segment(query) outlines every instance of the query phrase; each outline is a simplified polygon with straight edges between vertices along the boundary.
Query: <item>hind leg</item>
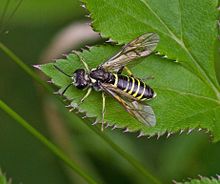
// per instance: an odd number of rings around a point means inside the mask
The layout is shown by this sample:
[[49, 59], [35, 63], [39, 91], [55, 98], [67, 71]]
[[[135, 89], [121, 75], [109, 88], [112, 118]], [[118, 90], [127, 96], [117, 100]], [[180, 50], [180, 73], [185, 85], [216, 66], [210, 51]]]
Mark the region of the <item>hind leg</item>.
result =
[[118, 74], [121, 74], [124, 69], [125, 71], [128, 75], [129, 76], [133, 76], [133, 74], [129, 68], [125, 66], [121, 67], [121, 68], [118, 72]]

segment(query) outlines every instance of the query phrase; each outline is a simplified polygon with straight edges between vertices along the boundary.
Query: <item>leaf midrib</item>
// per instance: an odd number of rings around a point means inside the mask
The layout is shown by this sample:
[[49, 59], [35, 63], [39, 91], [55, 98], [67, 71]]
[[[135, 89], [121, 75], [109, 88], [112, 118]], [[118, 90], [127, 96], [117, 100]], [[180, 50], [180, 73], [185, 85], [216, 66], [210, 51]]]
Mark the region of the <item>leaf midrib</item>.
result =
[[204, 110], [198, 111], [195, 113], [193, 113], [190, 115], [181, 119], [179, 119], [175, 122], [181, 122], [182, 121], [186, 122], [186, 120], [199, 115], [199, 114], [203, 114], [208, 112], [211, 111], [215, 110], [219, 108], [220, 108], [220, 106], [215, 106], [217, 107], [209, 108]]
[[195, 94], [187, 92], [182, 92], [169, 88], [158, 88], [158, 89], [166, 91], [170, 91], [179, 94], [177, 95], [181, 95], [185, 96], [186, 95], [191, 96], [205, 100], [208, 100], [212, 102], [216, 103], [216, 106], [209, 108], [203, 110], [203, 109], [200, 111], [196, 111], [196, 113], [193, 113], [190, 115], [181, 119], [177, 120], [176, 123], [182, 121], [184, 121], [195, 116], [198, 116], [200, 114], [206, 113], [210, 111], [216, 110], [216, 109], [220, 108], [220, 101], [218, 101], [208, 97]]
[[202, 99], [210, 101], [216, 103], [216, 106], [217, 104], [220, 108], [220, 101], [213, 98], [207, 97], [209, 96], [204, 96], [197, 94], [184, 91], [180, 91], [170, 88], [156, 87], [154, 88], [162, 91], [168, 91], [176, 93], [183, 96], [188, 95], [186, 96], [191, 96], [193, 97]]

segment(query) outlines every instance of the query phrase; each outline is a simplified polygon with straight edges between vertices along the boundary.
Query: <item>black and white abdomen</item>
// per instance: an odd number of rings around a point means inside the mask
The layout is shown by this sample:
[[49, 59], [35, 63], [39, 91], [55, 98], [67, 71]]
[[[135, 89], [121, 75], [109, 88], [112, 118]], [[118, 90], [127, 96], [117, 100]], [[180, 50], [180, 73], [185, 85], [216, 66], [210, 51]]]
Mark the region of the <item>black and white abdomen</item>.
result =
[[130, 95], [131, 95], [138, 100], [142, 101], [146, 99], [150, 99], [156, 96], [155, 95], [155, 94], [152, 88], [151, 88], [142, 81], [140, 79], [129, 76], [118, 74], [114, 74], [113, 73], [114, 79], [111, 83], [117, 88], [122, 90]]

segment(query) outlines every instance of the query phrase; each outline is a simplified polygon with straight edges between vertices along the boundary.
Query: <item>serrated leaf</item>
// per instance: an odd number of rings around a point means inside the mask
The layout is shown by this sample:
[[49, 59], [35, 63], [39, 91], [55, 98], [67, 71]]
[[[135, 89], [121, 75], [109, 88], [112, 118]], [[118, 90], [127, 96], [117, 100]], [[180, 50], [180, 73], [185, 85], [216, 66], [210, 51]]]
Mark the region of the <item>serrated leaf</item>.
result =
[[220, 99], [219, 85], [217, 81], [214, 66], [214, 52], [215, 42], [217, 38], [217, 29], [216, 22], [219, 13], [217, 9], [218, 1], [202, 0], [197, 1], [191, 0], [186, 1], [180, 0], [165, 1], [155, 0], [124, 1], [112, 0], [83, 0], [91, 13], [93, 20], [93, 25], [95, 29], [101, 32], [102, 36], [108, 37], [121, 43], [127, 42], [133, 38], [146, 32], [155, 32], [160, 35], [160, 42], [157, 50], [171, 59], [177, 60], [184, 67], [203, 81], [216, 95], [216, 99]]
[[[155, 32], [159, 34], [161, 39], [158, 49], [161, 53], [166, 54], [169, 58], [176, 59], [182, 62], [174, 62], [168, 59], [153, 55], [147, 58], [141, 59], [139, 63], [131, 69], [136, 77], [141, 77], [152, 76], [156, 79], [147, 81], [147, 82], [158, 94], [156, 98], [148, 103], [154, 108], [158, 124], [154, 127], [149, 127], [142, 124], [132, 117], [115, 101], [110, 97], [107, 98], [107, 103], [105, 120], [111, 125], [115, 125], [121, 128], [127, 128], [128, 131], [140, 131], [142, 135], [161, 135], [166, 132], [171, 133], [187, 129], [202, 128], [207, 129], [213, 133], [215, 142], [220, 139], [220, 99], [219, 87], [214, 69], [214, 44], [217, 35], [216, 24], [217, 14], [216, 1], [197, 1], [194, 4], [192, 0], [186, 1], [159, 1], [115, 1], [111, 0], [107, 1], [101, 0], [95, 1], [84, 1], [91, 12], [94, 20], [93, 26], [98, 30], [102, 31], [103, 36], [112, 38], [120, 43], [125, 43], [145, 32]], [[119, 47], [107, 46], [94, 47], [89, 51], [84, 51], [81, 55], [88, 64], [90, 68], [94, 68], [118, 51]], [[85, 111], [88, 116], [101, 118], [101, 114], [102, 102], [100, 93], [94, 91], [90, 96], [80, 107], [80, 111]], [[52, 63], [41, 66], [41, 70], [51, 78], [56, 85], [60, 86], [62, 90], [72, 81], [54, 68]], [[65, 59], [57, 61], [57, 65], [67, 73], [71, 75], [74, 71], [82, 66], [78, 59], [75, 55], [71, 54]], [[71, 87], [65, 94], [68, 99], [74, 99], [72, 104], [77, 103], [85, 93], [73, 87]], [[200, 14], [199, 21], [197, 19]]]
[[[217, 137], [219, 130], [213, 122], [214, 113], [220, 113], [219, 101], [214, 99], [215, 95], [213, 91], [206, 86], [202, 81], [179, 64], [173, 63], [158, 56], [150, 56], [149, 58], [141, 59], [144, 61], [132, 68], [133, 73], [138, 77], [142, 78], [148, 76], [152, 76], [156, 79], [147, 81], [148, 84], [157, 92], [158, 96], [153, 100], [150, 103], [156, 113], [157, 123], [156, 127], [149, 127], [142, 124], [128, 114], [115, 100], [110, 97], [107, 98], [106, 116], [106, 120], [111, 125], [116, 125], [119, 127], [123, 128], [127, 127], [130, 131], [136, 131], [140, 130], [145, 135], [161, 134], [167, 132], [174, 132], [181, 129], [201, 127], [213, 131]], [[103, 46], [101, 47], [94, 47], [89, 51], [84, 51], [81, 55], [86, 61], [90, 68], [94, 68], [115, 53], [118, 48], [111, 46]], [[95, 91], [94, 91], [84, 103], [80, 107], [80, 111], [86, 111], [88, 116], [101, 118], [101, 109], [102, 105], [101, 94]], [[62, 87], [61, 91], [72, 81], [53, 67], [54, 63], [50, 63], [40, 67], [42, 71], [48, 75], [56, 85]], [[71, 54], [66, 59], [58, 60], [56, 65], [69, 74], [73, 73], [77, 69], [82, 67], [78, 59], [75, 55]], [[72, 87], [65, 94], [68, 99], [73, 99], [74, 104], [80, 101], [78, 100], [86, 93], [73, 87]]]
[[180, 182], [175, 182], [175, 184], [220, 184], [220, 180], [212, 177], [213, 178], [203, 177], [201, 175], [200, 179], [191, 179], [190, 181]]

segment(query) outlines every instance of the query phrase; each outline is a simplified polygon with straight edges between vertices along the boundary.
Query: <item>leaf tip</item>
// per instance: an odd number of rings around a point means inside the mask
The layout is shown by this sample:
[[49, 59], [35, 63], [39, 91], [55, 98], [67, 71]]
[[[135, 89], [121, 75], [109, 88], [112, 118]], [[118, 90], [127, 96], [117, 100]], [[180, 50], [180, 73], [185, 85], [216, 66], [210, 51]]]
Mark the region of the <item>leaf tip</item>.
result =
[[85, 48], [89, 50], [93, 47], [92, 46], [86, 45], [85, 44]]
[[117, 125], [114, 125], [112, 128], [112, 130], [116, 129], [117, 127]]
[[187, 135], [191, 133], [194, 129], [193, 127], [192, 129], [190, 129], [188, 130]]
[[145, 135], [141, 130], [139, 134], [137, 137], [138, 138], [139, 138]]
[[125, 132], [130, 132], [130, 130], [131, 129], [127, 128], [122, 132], [127, 133]]
[[[70, 107], [69, 112], [71, 112], [75, 109], [73, 108], [71, 108]], [[78, 112], [80, 111], [76, 111], [76, 114], [80, 113]]]
[[99, 121], [97, 118], [92, 124], [92, 125], [96, 125]]
[[161, 137], [160, 133], [158, 133], [157, 136], [157, 140]]
[[56, 95], [61, 95], [60, 90], [56, 91], [54, 91], [53, 94]]
[[88, 117], [85, 113], [85, 115], [80, 118], [84, 119], [88, 118]]
[[113, 39], [109, 38], [109, 39], [104, 42], [108, 43], [116, 43]]
[[107, 129], [110, 125], [108, 122], [104, 122], [104, 129]]
[[179, 135], [181, 135], [184, 131], [184, 129], [181, 129]]
[[203, 128], [198, 128], [198, 132], [200, 132], [202, 129]]
[[159, 132], [157, 135], [157, 140], [166, 133], [164, 132]]
[[87, 18], [91, 18], [91, 14], [86, 14], [85, 17]]
[[173, 134], [171, 132], [167, 132], [167, 134], [166, 138], [168, 138]]
[[149, 139], [154, 136], [152, 135], [150, 135], [147, 137]]
[[54, 83], [52, 80], [48, 80], [47, 83], [52, 84]]
[[81, 5], [80, 6], [85, 9], [86, 9], [86, 5], [81, 1]]
[[163, 55], [165, 56], [162, 56], [162, 58], [166, 58], [167, 60], [168, 56], [167, 55]]
[[175, 180], [172, 180], [173, 184], [177, 184], [179, 183]]
[[69, 108], [73, 106], [70, 104], [65, 106], [67, 108]]
[[41, 65], [31, 65], [35, 68], [41, 70]]

